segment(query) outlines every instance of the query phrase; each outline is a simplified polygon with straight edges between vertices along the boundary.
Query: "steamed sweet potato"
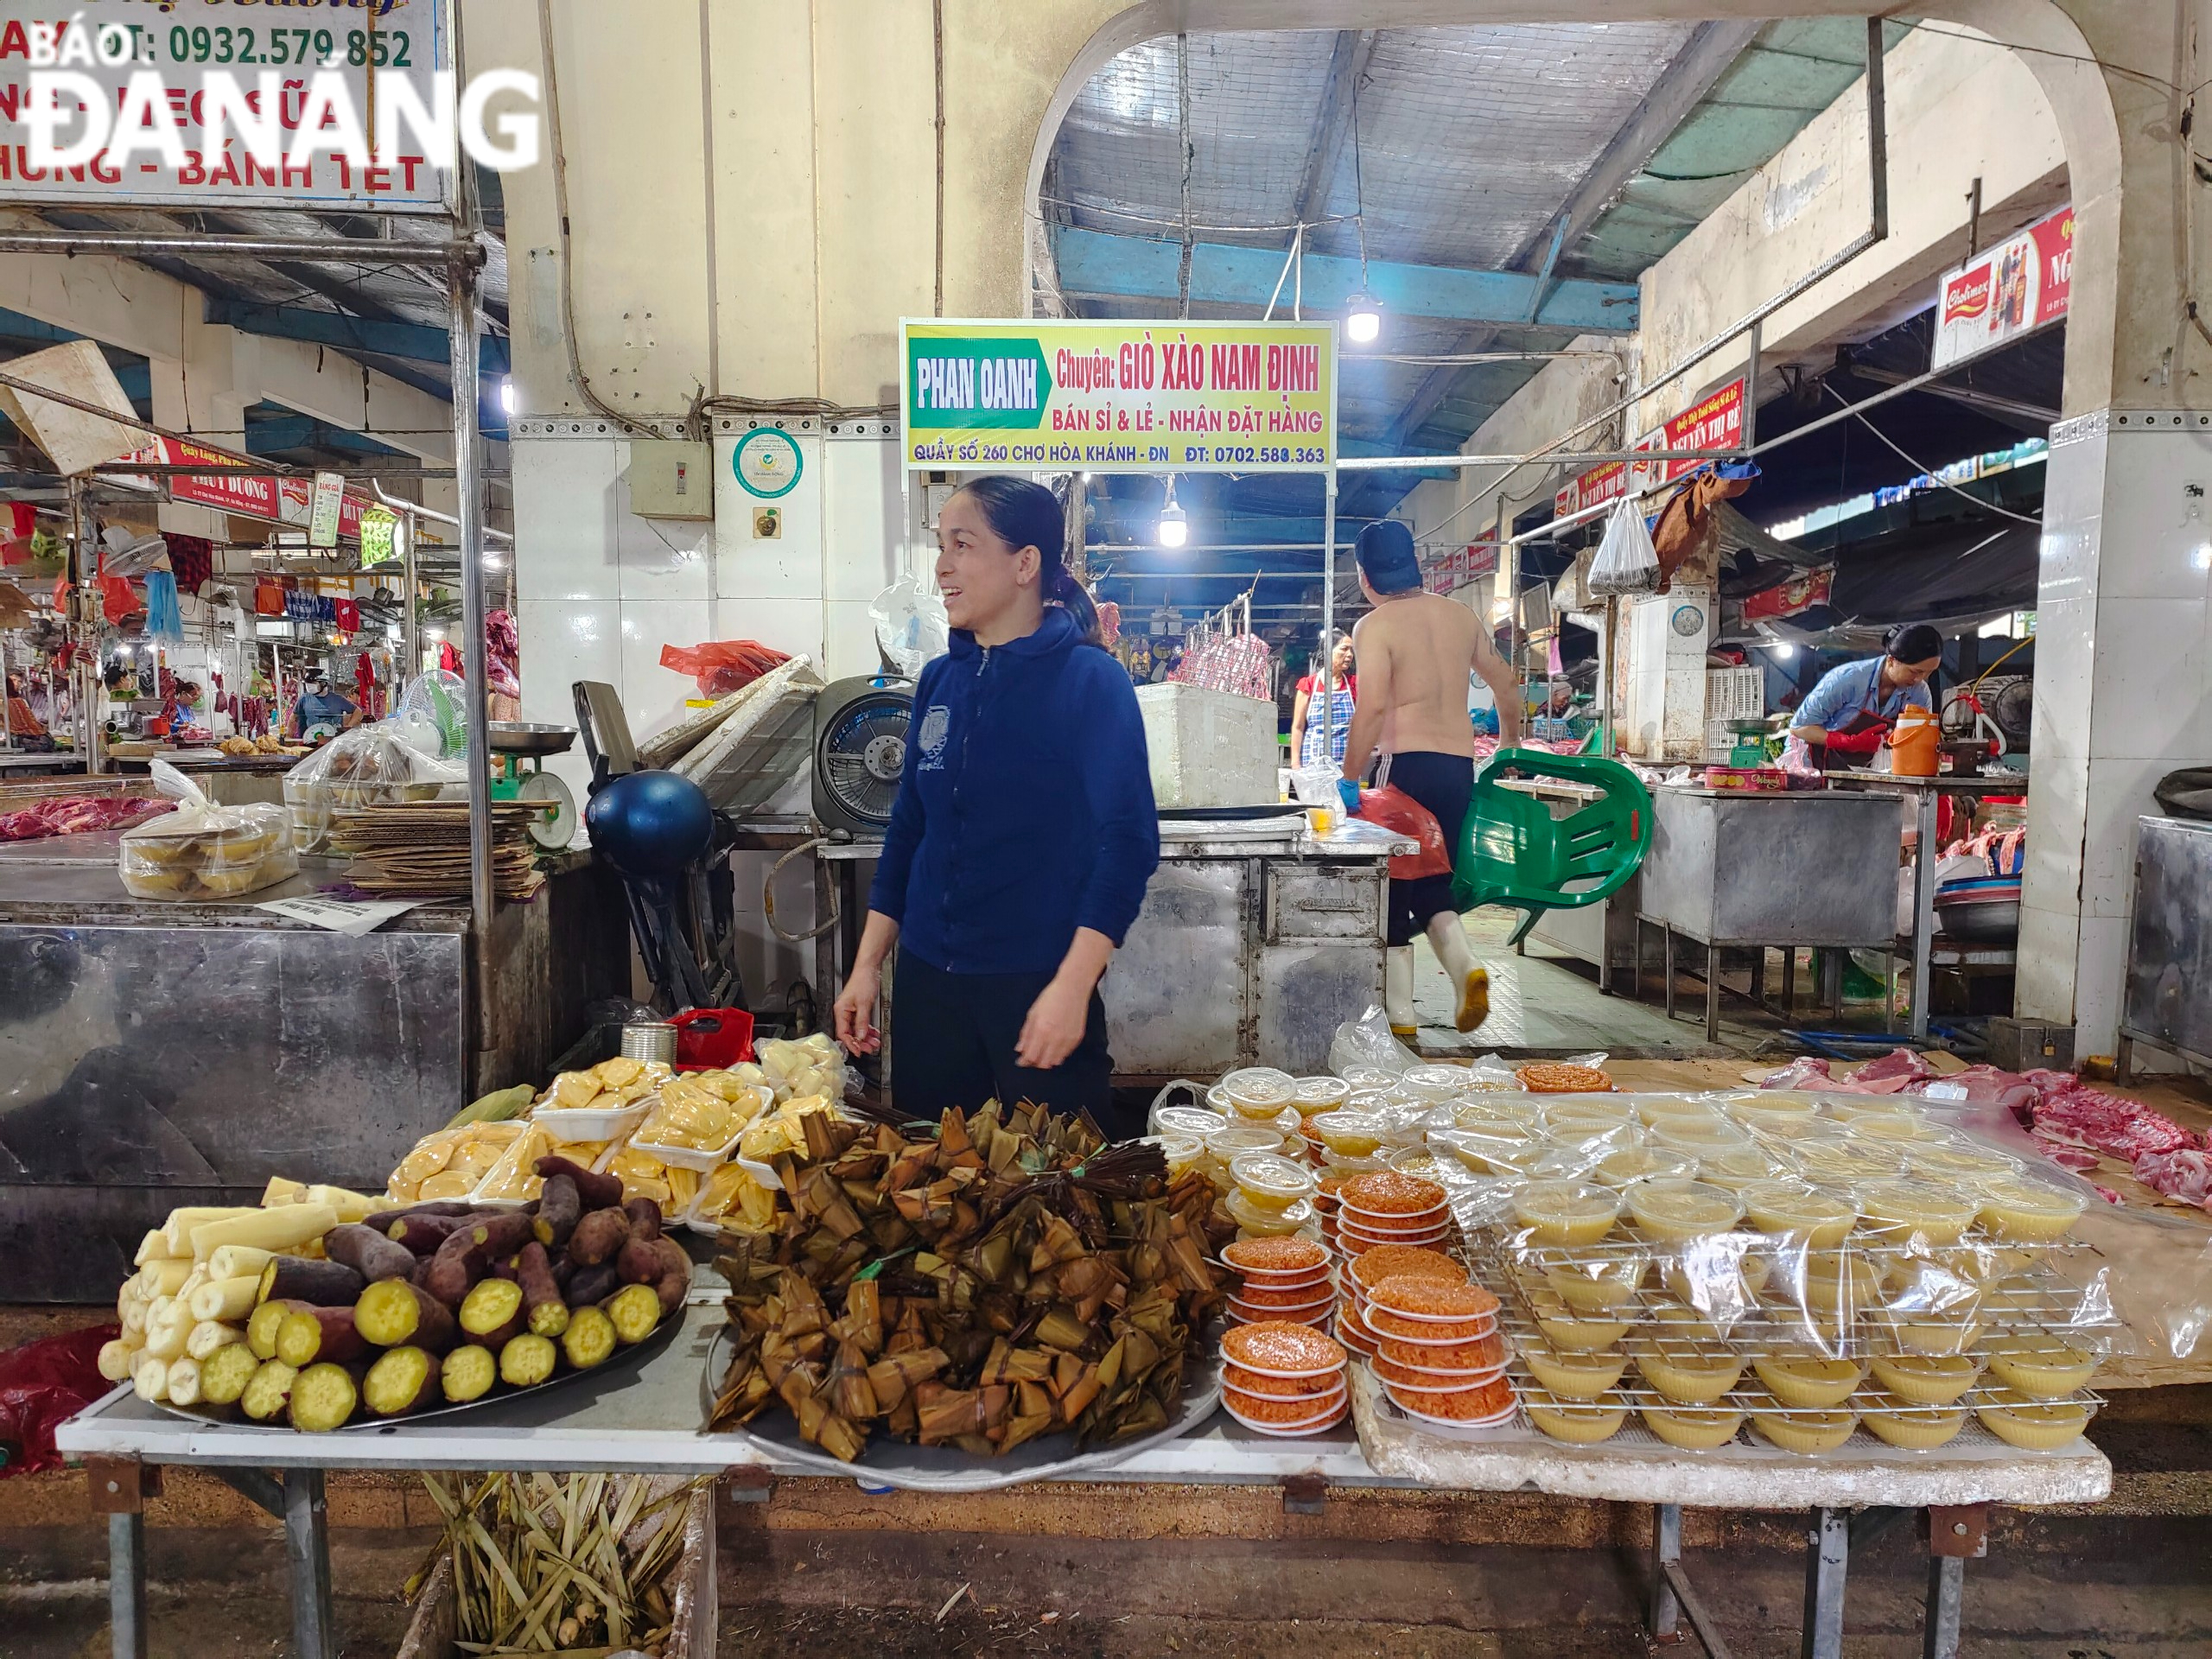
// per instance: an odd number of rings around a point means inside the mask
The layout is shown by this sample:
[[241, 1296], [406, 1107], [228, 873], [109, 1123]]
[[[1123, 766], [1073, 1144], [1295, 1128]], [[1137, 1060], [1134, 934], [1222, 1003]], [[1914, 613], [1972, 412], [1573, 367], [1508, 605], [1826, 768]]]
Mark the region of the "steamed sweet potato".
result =
[[599, 1306], [588, 1305], [575, 1307], [562, 1339], [563, 1351], [573, 1369], [588, 1370], [607, 1359], [614, 1351], [617, 1341], [614, 1327], [607, 1314]]
[[652, 1333], [662, 1317], [662, 1309], [657, 1293], [650, 1285], [628, 1285], [608, 1298], [601, 1305], [614, 1328], [618, 1339], [626, 1346], [640, 1342]]
[[427, 1215], [410, 1214], [389, 1224], [385, 1230], [388, 1236], [417, 1257], [431, 1255], [453, 1232], [472, 1224], [477, 1212], [465, 1205], [459, 1214]]
[[318, 1362], [345, 1363], [362, 1356], [368, 1345], [358, 1330], [353, 1308], [313, 1307], [302, 1309], [288, 1315], [277, 1328], [275, 1357], [300, 1370]]
[[246, 1327], [246, 1341], [256, 1357], [264, 1361], [275, 1357], [276, 1342], [283, 1320], [293, 1312], [312, 1308], [313, 1304], [295, 1300], [267, 1300], [258, 1306], [249, 1318]]
[[327, 1258], [355, 1270], [365, 1282], [411, 1276], [416, 1269], [416, 1257], [408, 1249], [369, 1224], [346, 1224], [333, 1228], [323, 1239]]
[[583, 1211], [589, 1211], [621, 1205], [622, 1190], [620, 1179], [610, 1174], [594, 1173], [557, 1154], [550, 1154], [537, 1160], [534, 1172], [549, 1181], [556, 1175], [566, 1175], [575, 1184]]
[[613, 1262], [603, 1262], [588, 1266], [576, 1266], [563, 1290], [564, 1300], [572, 1311], [596, 1304], [621, 1287], [622, 1281]]
[[358, 1387], [352, 1374], [344, 1366], [333, 1363], [318, 1363], [298, 1373], [289, 1393], [289, 1415], [293, 1427], [302, 1432], [319, 1433], [339, 1429], [352, 1415], [359, 1402]]
[[359, 1297], [368, 1281], [355, 1269], [339, 1262], [279, 1255], [272, 1257], [263, 1270], [258, 1297], [263, 1303], [291, 1299], [321, 1306], [351, 1306]]
[[620, 1207], [629, 1220], [632, 1238], [651, 1240], [661, 1237], [663, 1229], [661, 1211], [657, 1202], [651, 1198], [640, 1196], [626, 1199]]
[[569, 1255], [581, 1265], [590, 1266], [614, 1261], [630, 1236], [630, 1219], [621, 1209], [610, 1207], [594, 1210], [582, 1217], [569, 1241]]
[[354, 1308], [356, 1329], [365, 1340], [381, 1348], [412, 1344], [441, 1354], [454, 1344], [456, 1327], [453, 1312], [418, 1286], [406, 1280], [386, 1280], [365, 1287]]
[[499, 1370], [500, 1379], [512, 1387], [524, 1388], [543, 1382], [550, 1377], [557, 1363], [558, 1353], [550, 1339], [526, 1332], [510, 1338], [499, 1351]]
[[470, 1290], [459, 1309], [459, 1323], [466, 1338], [495, 1350], [503, 1349], [505, 1342], [524, 1330], [524, 1294], [518, 1282], [492, 1276], [483, 1280]]
[[297, 1376], [296, 1369], [274, 1358], [264, 1360], [243, 1389], [238, 1403], [247, 1418], [258, 1421], [272, 1421], [284, 1412]]
[[562, 1251], [582, 1212], [582, 1200], [574, 1179], [564, 1173], [545, 1179], [532, 1226], [537, 1240], [550, 1252]]
[[423, 1349], [409, 1345], [387, 1350], [370, 1368], [361, 1387], [362, 1401], [372, 1414], [397, 1417], [429, 1404], [441, 1372], [438, 1360]]
[[570, 1315], [555, 1277], [545, 1245], [534, 1241], [518, 1256], [518, 1283], [524, 1297], [527, 1328], [533, 1333], [551, 1338], [562, 1336], [569, 1323]]
[[498, 1380], [498, 1361], [490, 1351], [474, 1344], [457, 1347], [446, 1356], [440, 1370], [441, 1389], [447, 1402], [462, 1404], [486, 1395]]

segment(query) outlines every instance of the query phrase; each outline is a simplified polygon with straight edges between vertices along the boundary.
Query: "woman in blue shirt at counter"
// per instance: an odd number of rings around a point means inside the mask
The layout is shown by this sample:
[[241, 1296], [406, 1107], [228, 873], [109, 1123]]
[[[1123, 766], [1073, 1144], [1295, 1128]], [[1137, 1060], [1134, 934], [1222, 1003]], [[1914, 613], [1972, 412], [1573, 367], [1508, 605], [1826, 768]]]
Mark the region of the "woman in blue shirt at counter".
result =
[[893, 1091], [901, 1112], [923, 1119], [995, 1098], [1105, 1116], [1110, 1069], [1099, 981], [1138, 912], [1159, 855], [1158, 826], [1142, 725], [1129, 677], [1099, 643], [1096, 608], [1063, 562], [1064, 517], [1052, 492], [1032, 481], [995, 475], [967, 483], [939, 511], [937, 575], [952, 630], [949, 652], [925, 665], [917, 684], [901, 783], [871, 890], [868, 916], [851, 972], [835, 1005], [836, 1038], [853, 1052], [874, 1052], [882, 1044], [874, 1022], [883, 962], [899, 945], [891, 1009]]
[[1902, 710], [1909, 704], [1933, 713], [1933, 702], [1927, 683], [1941, 665], [1942, 639], [1936, 628], [1924, 623], [1894, 628], [1887, 637], [1884, 656], [1843, 664], [1827, 672], [1802, 702], [1790, 725], [1790, 741], [1807, 748], [1822, 769], [1867, 764]]

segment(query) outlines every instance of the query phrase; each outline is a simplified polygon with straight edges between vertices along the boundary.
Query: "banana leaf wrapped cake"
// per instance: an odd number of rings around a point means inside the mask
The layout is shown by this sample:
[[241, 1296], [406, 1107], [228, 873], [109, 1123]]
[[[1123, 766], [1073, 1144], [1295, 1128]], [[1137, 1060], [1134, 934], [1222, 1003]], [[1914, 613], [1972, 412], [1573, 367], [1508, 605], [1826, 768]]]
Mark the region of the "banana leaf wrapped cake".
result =
[[914, 1129], [808, 1116], [803, 1147], [775, 1160], [791, 1211], [772, 1233], [724, 1231], [731, 1361], [710, 1416], [710, 1432], [741, 1425], [779, 1405], [791, 1414], [804, 1439], [844, 1460], [858, 1459], [878, 1428], [911, 1442], [999, 1456], [1041, 1434], [1072, 1431], [1080, 1446], [1103, 1444], [1166, 1427], [1179, 1407], [1187, 1355], [1205, 1322], [1221, 1307], [1230, 1276], [1213, 1261], [1234, 1228], [1216, 1217], [1213, 1184], [1194, 1168], [1171, 1183], [1159, 1147], [1141, 1142], [1107, 1147], [1091, 1122], [993, 1103], [970, 1116], [949, 1110], [926, 1139], [908, 1138]]

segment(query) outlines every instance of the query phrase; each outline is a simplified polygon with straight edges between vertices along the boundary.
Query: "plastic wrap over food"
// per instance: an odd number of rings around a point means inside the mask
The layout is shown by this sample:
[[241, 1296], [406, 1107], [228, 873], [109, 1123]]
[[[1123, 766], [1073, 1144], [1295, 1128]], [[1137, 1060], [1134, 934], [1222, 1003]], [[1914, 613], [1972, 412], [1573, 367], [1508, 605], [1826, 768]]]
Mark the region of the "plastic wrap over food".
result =
[[175, 767], [157, 758], [149, 767], [158, 790], [179, 803], [178, 809], [122, 833], [118, 869], [127, 892], [143, 899], [204, 901], [238, 897], [286, 880], [298, 871], [286, 809], [269, 804], [217, 807]]
[[291, 815], [295, 850], [309, 855], [326, 853], [335, 822], [340, 814], [378, 805], [436, 798], [448, 785], [459, 791], [467, 781], [464, 768], [423, 753], [391, 721], [346, 731], [293, 767], [284, 777], [284, 793]]
[[1394, 1078], [1421, 1062], [1421, 1058], [1391, 1034], [1387, 1014], [1380, 1005], [1372, 1005], [1359, 1019], [1341, 1023], [1332, 1038], [1328, 1055], [1328, 1068], [1338, 1076], [1349, 1077], [1354, 1070], [1380, 1072]]

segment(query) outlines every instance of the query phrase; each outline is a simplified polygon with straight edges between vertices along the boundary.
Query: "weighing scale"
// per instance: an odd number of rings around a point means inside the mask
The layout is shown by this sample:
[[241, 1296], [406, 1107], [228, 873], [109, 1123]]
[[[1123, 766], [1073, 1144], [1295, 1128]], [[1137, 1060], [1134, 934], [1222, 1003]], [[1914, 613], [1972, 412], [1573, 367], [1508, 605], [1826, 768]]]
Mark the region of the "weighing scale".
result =
[[491, 796], [494, 801], [518, 801], [541, 804], [543, 810], [529, 819], [528, 830], [536, 845], [548, 850], [564, 850], [571, 842], [579, 820], [572, 793], [559, 776], [543, 771], [543, 758], [570, 749], [577, 734], [573, 728], [543, 723], [493, 721], [488, 724], [488, 747], [492, 753]]
[[1769, 747], [1770, 722], [1764, 716], [1730, 721], [1727, 727], [1736, 740], [1728, 760], [1729, 766], [1739, 768], [1761, 768], [1772, 763]]

